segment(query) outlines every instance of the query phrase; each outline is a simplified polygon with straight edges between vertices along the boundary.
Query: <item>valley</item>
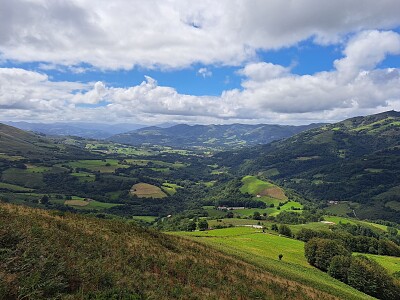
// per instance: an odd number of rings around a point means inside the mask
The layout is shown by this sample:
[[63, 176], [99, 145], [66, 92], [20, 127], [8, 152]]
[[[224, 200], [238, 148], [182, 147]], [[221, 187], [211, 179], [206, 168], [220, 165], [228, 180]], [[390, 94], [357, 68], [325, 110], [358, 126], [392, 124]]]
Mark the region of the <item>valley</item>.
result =
[[[274, 295], [278, 299], [370, 299], [367, 295], [336, 279], [309, 263], [305, 255], [305, 245], [314, 238], [336, 240], [356, 257], [361, 254], [375, 261], [395, 283], [400, 277], [400, 226], [397, 222], [397, 156], [397, 116], [389, 113], [312, 129], [286, 139], [261, 146], [223, 151], [213, 148], [178, 148], [160, 145], [131, 145], [73, 137], [48, 137], [3, 125], [0, 129], [0, 196], [1, 238], [9, 259], [24, 260], [16, 250], [22, 240], [35, 244], [35, 231], [42, 232], [46, 221], [52, 229], [46, 236], [53, 241], [56, 235], [76, 235], [74, 223], [80, 224], [82, 244], [97, 229], [96, 241], [109, 240], [103, 250], [117, 249], [117, 255], [101, 261], [106, 269], [109, 264], [117, 263], [118, 267], [105, 270], [106, 278], [89, 279], [82, 277], [76, 287], [72, 287], [69, 272], [89, 272], [79, 261], [68, 267], [66, 275], [54, 274], [42, 279], [54, 282], [57, 293], [75, 294], [85, 285], [88, 294], [106, 298], [113, 295], [137, 294], [137, 298], [115, 298], [120, 299], [138, 299], [149, 296], [160, 275], [170, 274], [161, 289], [165, 295], [157, 294], [160, 299], [190, 294], [193, 299], [228, 299], [231, 294]], [[238, 282], [237, 278], [221, 278], [219, 256], [232, 265], [240, 265], [247, 271], [241, 275], [241, 284], [229, 284], [229, 290], [216, 290], [223, 280]], [[129, 280], [129, 290], [121, 290], [121, 272], [143, 276], [122, 265], [126, 259], [135, 261], [139, 272], [145, 272], [147, 286], [138, 286]], [[14, 290], [7, 278], [15, 276], [25, 288], [26, 273], [15, 271], [3, 261], [4, 272], [0, 287], [10, 295], [24, 296], [23, 292]], [[354, 149], [370, 137], [376, 138], [375, 131], [387, 136], [370, 147]], [[52, 246], [46, 245], [39, 249], [48, 256], [62, 246], [57, 242]], [[187, 279], [180, 273], [189, 261], [196, 262]], [[34, 281], [31, 286], [42, 298], [53, 293], [42, 289]], [[18, 228], [12, 244], [7, 244], [10, 237], [7, 225]], [[204, 282], [197, 276], [215, 270], [209, 281]], [[72, 259], [64, 253], [61, 261], [51, 263], [63, 264]], [[343, 129], [346, 143], [335, 137]], [[215, 256], [212, 261], [204, 255], [211, 251]], [[347, 177], [346, 168], [353, 168], [352, 177]], [[150, 248], [137, 248], [139, 240]], [[174, 280], [174, 287], [168, 287], [168, 280]], [[171, 254], [177, 261], [167, 262]], [[270, 278], [267, 286], [261, 278]], [[200, 257], [192, 256], [199, 251], [203, 252]], [[31, 231], [21, 227], [25, 222]], [[206, 290], [199, 291], [200, 286], [207, 286]], [[368, 182], [370, 187], [360, 191]], [[338, 184], [347, 185], [344, 191]], [[341, 171], [334, 170], [339, 163]], [[362, 163], [361, 169], [353, 167]], [[22, 223], [23, 216], [30, 217]], [[252, 281], [250, 292], [248, 281]]]

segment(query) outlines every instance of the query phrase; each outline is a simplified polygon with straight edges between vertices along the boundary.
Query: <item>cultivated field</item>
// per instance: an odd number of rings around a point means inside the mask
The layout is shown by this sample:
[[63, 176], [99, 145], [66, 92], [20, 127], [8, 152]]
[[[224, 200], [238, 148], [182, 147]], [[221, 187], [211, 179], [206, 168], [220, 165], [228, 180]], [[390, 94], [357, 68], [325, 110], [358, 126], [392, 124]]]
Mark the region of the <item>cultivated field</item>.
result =
[[131, 194], [137, 196], [141, 198], [163, 198], [168, 196], [158, 187], [150, 184], [144, 183], [139, 183], [134, 185], [133, 185], [130, 191]]

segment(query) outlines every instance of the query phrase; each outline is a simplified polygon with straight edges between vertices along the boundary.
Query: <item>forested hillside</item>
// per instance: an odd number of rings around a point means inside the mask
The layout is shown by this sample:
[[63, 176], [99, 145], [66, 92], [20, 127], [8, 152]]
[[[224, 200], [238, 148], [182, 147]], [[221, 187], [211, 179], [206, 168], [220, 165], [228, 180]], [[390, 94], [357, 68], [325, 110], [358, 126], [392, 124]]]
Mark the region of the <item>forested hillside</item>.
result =
[[275, 180], [317, 201], [346, 201], [352, 201], [362, 205], [357, 207], [358, 216], [364, 218], [378, 218], [399, 221], [400, 216], [397, 209], [400, 199], [397, 192], [400, 181], [400, 112], [391, 111], [364, 117], [358, 117], [304, 132], [282, 141], [237, 152], [223, 153], [217, 155], [220, 163], [232, 168], [241, 174], [245, 174], [262, 172], [266, 176]]

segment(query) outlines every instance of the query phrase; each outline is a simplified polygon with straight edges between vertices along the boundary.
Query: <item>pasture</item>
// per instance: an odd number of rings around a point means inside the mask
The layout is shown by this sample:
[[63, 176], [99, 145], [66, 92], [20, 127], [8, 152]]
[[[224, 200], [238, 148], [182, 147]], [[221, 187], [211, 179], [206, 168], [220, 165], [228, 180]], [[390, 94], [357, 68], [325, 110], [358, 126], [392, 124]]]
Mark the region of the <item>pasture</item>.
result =
[[33, 173], [28, 170], [29, 169], [23, 169], [12, 168], [5, 170], [2, 174], [2, 181], [3, 181], [7, 183], [18, 185], [29, 188], [39, 188], [43, 186], [43, 174], [41, 173]]
[[108, 173], [112, 173], [118, 168], [126, 168], [130, 166], [123, 164], [119, 164], [119, 160], [115, 159], [107, 159], [103, 160], [84, 160], [72, 161], [65, 164], [75, 169], [78, 168], [82, 168], [90, 170], [94, 172]]
[[83, 172], [81, 171], [78, 173], [76, 172], [69, 174], [78, 178], [79, 182], [94, 182], [95, 180], [95, 175], [87, 172]]
[[122, 204], [109, 203], [96, 201], [96, 200], [89, 199], [85, 199], [81, 197], [79, 197], [73, 196], [71, 200], [65, 200], [64, 205], [70, 206], [75, 208], [76, 209], [86, 209], [91, 210], [89, 209], [97, 210], [110, 208], [116, 206], [120, 205]]
[[[256, 265], [271, 273], [314, 287], [320, 290], [329, 292], [342, 299], [374, 299], [332, 278], [327, 274], [309, 265], [304, 256], [304, 243], [296, 240], [267, 233], [263, 233], [259, 230], [251, 228], [241, 227], [230, 228], [198, 232], [176, 232], [172, 234], [188, 238], [203, 243], [234, 256], [238, 257]], [[279, 254], [283, 254], [282, 260], [277, 259]]]
[[163, 190], [170, 195], [174, 195], [177, 191], [177, 189], [182, 188], [182, 187], [176, 184], [165, 182], [162, 186], [162, 190]]
[[31, 189], [20, 186], [12, 184], [11, 184], [0, 182], [0, 189], [3, 189], [8, 190], [14, 192], [29, 192], [33, 190]]
[[150, 184], [144, 183], [139, 183], [134, 185], [133, 185], [130, 191], [131, 194], [136, 196], [140, 198], [163, 198], [168, 196], [158, 187]]

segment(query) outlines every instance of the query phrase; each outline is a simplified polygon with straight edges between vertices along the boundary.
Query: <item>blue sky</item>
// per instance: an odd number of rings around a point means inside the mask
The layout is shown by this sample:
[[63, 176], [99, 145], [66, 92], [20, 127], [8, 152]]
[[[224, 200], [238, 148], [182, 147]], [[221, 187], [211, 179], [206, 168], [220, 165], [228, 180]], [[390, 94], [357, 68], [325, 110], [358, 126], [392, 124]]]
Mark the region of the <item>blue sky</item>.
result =
[[400, 15], [400, 3], [394, 0], [381, 3], [369, 0], [339, 1], [324, 3], [316, 0], [280, 1], [238, 1], [236, 6], [230, 1], [156, 1], [152, 2], [132, 1], [129, 5], [124, 1], [45, 1], [4, 0], [0, 5], [0, 119], [42, 122], [75, 121], [154, 124], [165, 122], [188, 123], [263, 123], [304, 124], [312, 122], [333, 122], [348, 117], [400, 108]]

